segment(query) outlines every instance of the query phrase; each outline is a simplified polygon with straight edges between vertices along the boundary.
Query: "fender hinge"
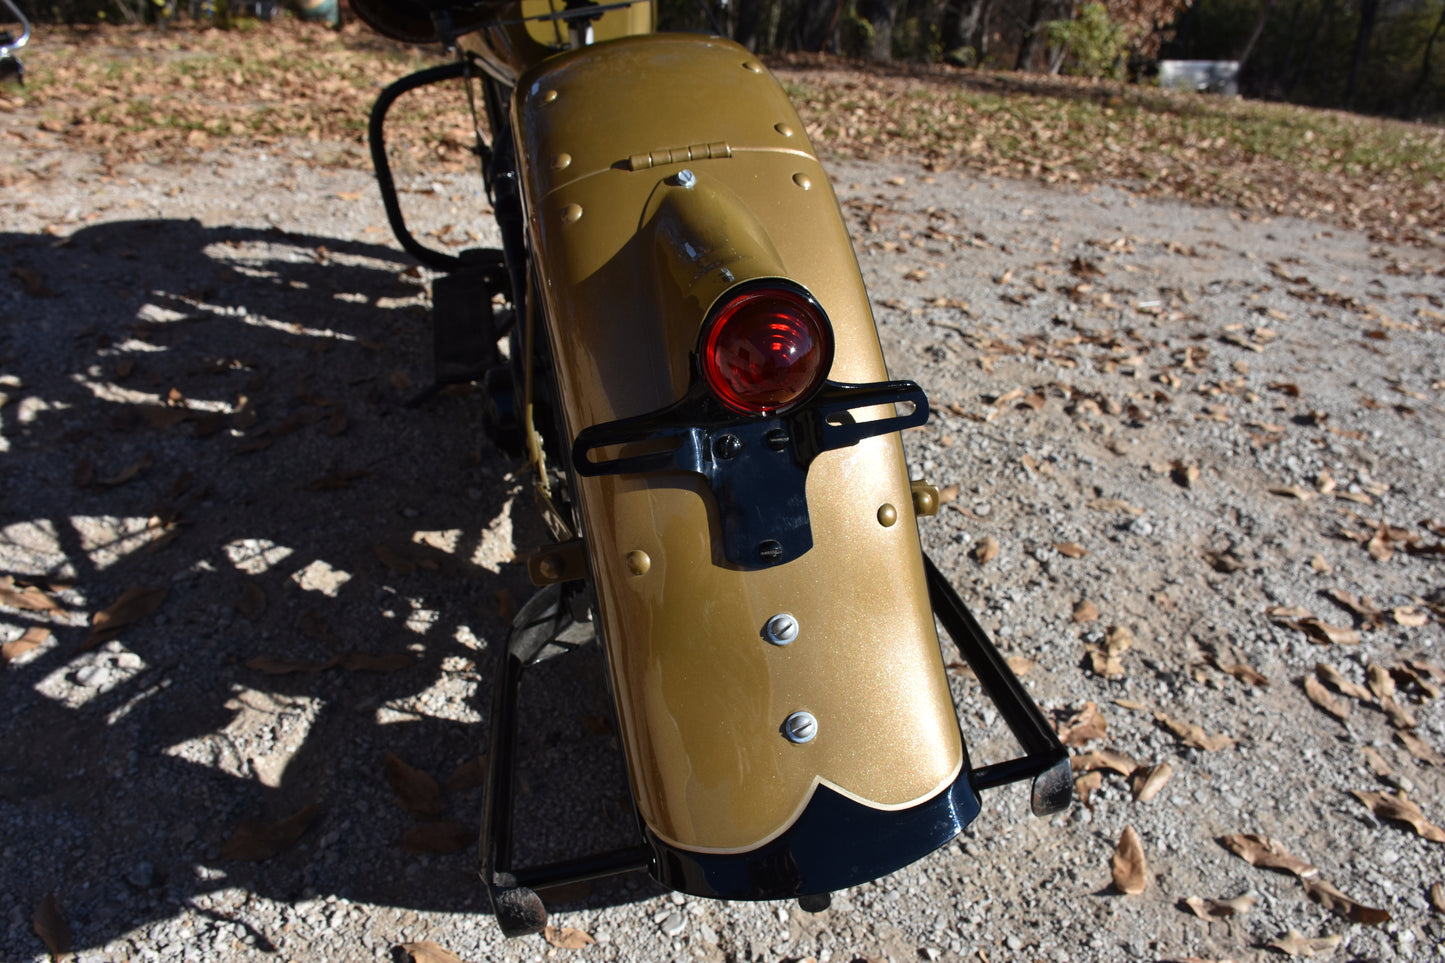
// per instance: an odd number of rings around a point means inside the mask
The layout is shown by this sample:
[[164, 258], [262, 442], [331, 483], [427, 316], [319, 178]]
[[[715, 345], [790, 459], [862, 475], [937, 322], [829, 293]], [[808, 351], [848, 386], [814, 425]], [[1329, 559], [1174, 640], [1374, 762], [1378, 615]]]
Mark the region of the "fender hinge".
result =
[[643, 153], [631, 155], [627, 161], [628, 169], [635, 172], [650, 169], [657, 166], [708, 159], [724, 159], [732, 156], [731, 146], [726, 141], [682, 147], [658, 149]]

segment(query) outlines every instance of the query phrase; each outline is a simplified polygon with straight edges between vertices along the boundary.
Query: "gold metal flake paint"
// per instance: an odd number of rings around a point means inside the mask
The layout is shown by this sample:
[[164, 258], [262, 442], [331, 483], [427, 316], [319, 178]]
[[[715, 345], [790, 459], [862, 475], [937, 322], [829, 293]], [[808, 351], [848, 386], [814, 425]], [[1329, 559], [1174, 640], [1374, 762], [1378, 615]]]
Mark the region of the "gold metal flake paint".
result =
[[[806, 480], [814, 548], [778, 568], [743, 572], [720, 563], [717, 508], [703, 479], [684, 473], [578, 478], [577, 489], [634, 793], [643, 819], [665, 841], [700, 852], [750, 850], [788, 828], [820, 782], [874, 808], [905, 808], [935, 795], [960, 773], [964, 756], [929, 607], [901, 441], [895, 433], [817, 456]], [[520, 78], [512, 107], [530, 230], [569, 441], [587, 426], [657, 410], [683, 396], [693, 376], [690, 355], [709, 307], [730, 285], [751, 278], [786, 276], [807, 288], [830, 315], [836, 335], [833, 381], [870, 383], [888, 377], [866, 295], [834, 195], [785, 93], [746, 50], [728, 41], [672, 34], [622, 40], [550, 59]], [[817, 737], [802, 745], [783, 738], [782, 723], [797, 710], [817, 717]], [[767, 621], [782, 611], [796, 616], [799, 635], [784, 647], [762, 637]], [[898, 525], [880, 526], [878, 509], [894, 505]], [[678, 185], [683, 168], [696, 174], [692, 189]], [[859, 417], [888, 417], [887, 407], [858, 413]]]

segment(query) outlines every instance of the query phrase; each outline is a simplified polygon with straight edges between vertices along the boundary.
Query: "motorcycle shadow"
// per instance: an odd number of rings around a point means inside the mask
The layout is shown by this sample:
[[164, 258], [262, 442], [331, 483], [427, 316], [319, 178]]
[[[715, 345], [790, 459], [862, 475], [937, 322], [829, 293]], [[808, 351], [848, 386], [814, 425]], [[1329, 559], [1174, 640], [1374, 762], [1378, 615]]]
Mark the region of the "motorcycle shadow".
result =
[[[520, 560], [548, 537], [532, 511], [522, 466], [497, 452], [482, 431], [480, 397], [453, 388], [415, 404], [431, 376], [425, 278], [391, 248], [339, 239], [154, 219], [96, 225], [65, 237], [0, 233], [11, 285], [0, 293], [0, 364], [9, 401], [0, 411], [6, 497], [0, 504], [0, 575], [16, 579], [0, 600], [0, 639], [50, 637], [7, 665], [8, 738], [0, 741], [0, 817], [10, 830], [3, 893], [12, 915], [0, 957], [17, 958], [38, 948], [29, 923], [33, 908], [53, 892], [80, 950], [124, 937], [148, 947], [147, 923], [189, 914], [237, 925], [241, 941], [265, 950], [288, 937], [253, 926], [241, 908], [254, 896], [285, 903], [341, 899], [399, 910], [380, 922], [396, 940], [409, 910], [491, 913], [476, 871], [475, 833], [485, 790], [475, 761], [485, 748], [493, 647], [504, 644], [510, 615], [532, 591]], [[530, 670], [523, 692], [516, 848], [523, 861], [557, 859], [629, 843], [633, 829], [600, 655], [594, 645]], [[629, 879], [551, 895], [551, 905], [615, 904], [656, 894], [650, 881]], [[100, 634], [90, 619], [135, 588], [113, 614], [119, 630]]]

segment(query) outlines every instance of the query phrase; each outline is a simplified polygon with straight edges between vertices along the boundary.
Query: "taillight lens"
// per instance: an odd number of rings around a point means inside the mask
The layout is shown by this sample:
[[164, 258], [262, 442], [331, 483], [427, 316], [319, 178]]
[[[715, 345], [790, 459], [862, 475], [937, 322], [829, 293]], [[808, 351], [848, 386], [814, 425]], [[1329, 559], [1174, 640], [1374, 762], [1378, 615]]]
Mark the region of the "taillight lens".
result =
[[834, 350], [831, 327], [819, 305], [801, 291], [781, 286], [752, 287], [729, 298], [714, 314], [704, 334], [700, 363], [710, 391], [728, 407], [745, 414], [761, 415], [782, 410], [805, 400], [825, 379], [832, 362]]

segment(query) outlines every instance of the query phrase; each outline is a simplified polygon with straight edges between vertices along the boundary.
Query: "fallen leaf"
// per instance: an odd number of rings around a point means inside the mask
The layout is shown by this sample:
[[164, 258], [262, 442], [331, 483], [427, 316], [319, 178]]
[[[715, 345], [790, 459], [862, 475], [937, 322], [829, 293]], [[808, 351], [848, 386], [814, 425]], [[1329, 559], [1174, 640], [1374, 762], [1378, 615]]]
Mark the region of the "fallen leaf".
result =
[[460, 792], [487, 784], [489, 768], [487, 755], [479, 755], [470, 759], [456, 768], [446, 782], [443, 788], [446, 793]]
[[1208, 920], [1225, 919], [1244, 915], [1251, 911], [1258, 901], [1255, 896], [1245, 894], [1228, 900], [1221, 900], [1192, 897], [1182, 900], [1182, 904], [1201, 919]]
[[1373, 695], [1368, 689], [1348, 679], [1332, 666], [1325, 663], [1316, 663], [1315, 671], [1320, 680], [1328, 684], [1342, 694], [1370, 704], [1375, 701]]
[[53, 893], [47, 893], [37, 906], [33, 914], [32, 923], [35, 932], [45, 944], [53, 961], [58, 962], [69, 958], [72, 937], [68, 923]]
[[1161, 712], [1156, 712], [1153, 717], [1185, 745], [1204, 751], [1218, 751], [1234, 745], [1237, 740], [1225, 734], [1210, 735], [1198, 724], [1176, 720]]
[[1059, 739], [1067, 746], [1080, 747], [1090, 741], [1104, 737], [1107, 727], [1107, 722], [1104, 716], [1099, 712], [1096, 704], [1088, 701], [1083, 708], [1072, 716], [1058, 731]]
[[1162, 762], [1153, 766], [1140, 768], [1131, 775], [1131, 790], [1135, 801], [1147, 802], [1153, 799], [1174, 774], [1169, 762]]
[[63, 607], [49, 596], [43, 589], [35, 585], [21, 585], [11, 576], [0, 577], [0, 604], [10, 608], [32, 611], [60, 611]]
[[1071, 758], [1071, 769], [1076, 772], [1088, 772], [1107, 769], [1128, 777], [1139, 768], [1139, 763], [1126, 755], [1108, 750], [1097, 750]]
[[241, 597], [236, 604], [237, 612], [248, 620], [254, 622], [259, 620], [265, 612], [267, 604], [267, 596], [261, 585], [255, 582], [249, 581], [243, 583]]
[[1268, 837], [1251, 834], [1221, 836], [1218, 840], [1226, 849], [1255, 866], [1284, 872], [1304, 881], [1318, 875], [1318, 868], [1290, 854], [1279, 841]]
[[476, 837], [476, 833], [457, 822], [425, 822], [404, 832], [400, 840], [403, 847], [411, 853], [447, 854], [459, 851], [472, 843]]
[[43, 626], [32, 626], [19, 638], [0, 645], [0, 666], [6, 665], [28, 652], [33, 650], [44, 644], [51, 636], [51, 630]]
[[1152, 709], [1148, 705], [1138, 701], [1129, 699], [1120, 698], [1112, 700], [1115, 705], [1130, 711], [1152, 713]]
[[1331, 644], [1351, 645], [1360, 643], [1359, 633], [1353, 629], [1330, 625], [1308, 611], [1298, 606], [1276, 606], [1266, 609], [1266, 615], [1276, 623], [1303, 632], [1313, 641], [1320, 644]]
[[263, 861], [278, 855], [297, 841], [321, 813], [321, 806], [313, 802], [286, 819], [276, 823], [247, 822], [238, 827], [221, 847], [220, 856], [224, 859], [246, 861]]
[[411, 957], [412, 963], [463, 963], [462, 959], [450, 951], [431, 941], [419, 941], [400, 944], [401, 948]]
[[1135, 895], [1144, 892], [1147, 883], [1145, 859], [1141, 839], [1132, 826], [1126, 826], [1119, 839], [1111, 861], [1112, 880], [1116, 889], [1123, 894]]
[[1197, 465], [1190, 465], [1180, 460], [1175, 460], [1170, 467], [1171, 478], [1179, 487], [1190, 488], [1198, 478], [1201, 472]]
[[1275, 949], [1290, 956], [1314, 957], [1319, 953], [1332, 953], [1342, 941], [1342, 937], [1334, 934], [1312, 938], [1305, 937], [1297, 931], [1291, 929], [1285, 936], [1265, 944], [1267, 947]]
[[1375, 663], [1367, 665], [1366, 673], [1367, 683], [1370, 691], [1376, 699], [1382, 700], [1395, 696], [1396, 689], [1393, 677], [1387, 670]]
[[1380, 707], [1393, 727], [1399, 730], [1412, 730], [1417, 728], [1418, 722], [1392, 695], [1379, 700]]
[[1394, 771], [1381, 755], [1372, 747], [1366, 746], [1361, 749], [1367, 765], [1376, 777], [1385, 778], [1393, 775]]
[[400, 671], [410, 668], [415, 664], [414, 657], [407, 653], [400, 652], [383, 655], [378, 655], [367, 653], [349, 653], [338, 657], [334, 663], [344, 669], [351, 671], [363, 671], [381, 673], [388, 673]]
[[1438, 768], [1445, 768], [1445, 758], [1428, 743], [1416, 734], [1407, 730], [1395, 732], [1396, 739], [1416, 758]]
[[167, 587], [137, 586], [127, 590], [118, 600], [92, 617], [92, 629], [82, 649], [90, 649], [116, 636], [124, 628], [134, 624], [156, 611], [164, 602], [168, 592]]
[[411, 766], [392, 753], [387, 753], [384, 762], [385, 774], [402, 807], [415, 815], [425, 818], [433, 818], [442, 814], [445, 808], [440, 790], [435, 780], [428, 774]]
[[1082, 623], [1097, 620], [1101, 614], [1099, 610], [1095, 604], [1087, 600], [1081, 600], [1074, 605], [1072, 616], [1073, 623]]
[[1349, 704], [1342, 704], [1335, 700], [1320, 682], [1313, 675], [1306, 675], [1303, 680], [1303, 687], [1308, 699], [1319, 708], [1339, 721], [1344, 722], [1349, 718], [1351, 708]]
[[581, 949], [596, 943], [595, 939], [584, 931], [570, 927], [557, 927], [550, 924], [544, 927], [543, 936], [548, 944], [561, 949]]
[[1295, 498], [1301, 501], [1307, 501], [1316, 497], [1317, 493], [1297, 485], [1281, 486], [1268, 488], [1268, 491], [1272, 494]]
[[1101, 498], [1088, 502], [1088, 507], [1096, 510], [1121, 512], [1136, 517], [1144, 514], [1144, 509], [1138, 507], [1119, 499], [1105, 499]]
[[1382, 626], [1384, 619], [1384, 613], [1368, 598], [1357, 596], [1343, 589], [1335, 588], [1328, 590], [1325, 594], [1333, 600], [1362, 620], [1365, 627], [1374, 629]]
[[1331, 574], [1333, 569], [1321, 554], [1315, 553], [1311, 558], [1309, 563], [1312, 570], [1320, 574]]
[[1407, 627], [1421, 627], [1428, 624], [1430, 620], [1427, 613], [1416, 607], [1403, 606], [1393, 608], [1390, 613], [1396, 624]]
[[997, 541], [991, 536], [985, 536], [973, 550], [972, 555], [979, 565], [986, 564], [1000, 554], [1000, 547]]
[[1439, 843], [1445, 843], [1445, 830], [1426, 820], [1422, 810], [1402, 792], [1392, 793], [1351, 791], [1352, 795], [1369, 808], [1375, 816], [1408, 826], [1424, 839]]
[[1103, 777], [1100, 771], [1091, 771], [1079, 777], [1074, 780], [1075, 791], [1083, 805], [1091, 807], [1090, 798], [1092, 793], [1101, 787]]
[[[107, 478], [95, 480], [95, 484], [107, 487], [117, 487], [131, 480], [154, 464], [154, 457], [149, 453], [145, 453], [142, 457], [115, 475]], [[169, 409], [180, 412], [180, 417], [176, 420], [182, 420], [187, 413], [182, 409]]]
[[1432, 907], [1439, 913], [1445, 914], [1445, 889], [1441, 883], [1437, 882], [1429, 886], [1428, 895], [1428, 899]]
[[1243, 568], [1246, 564], [1231, 550], [1223, 551], [1205, 551], [1204, 556], [1214, 570], [1224, 574], [1231, 574]]
[[1220, 670], [1248, 684], [1256, 687], [1265, 688], [1270, 685], [1269, 680], [1251, 666], [1238, 660], [1236, 656], [1230, 655], [1213, 654], [1209, 657], [1212, 664]]
[[1076, 559], [1084, 557], [1088, 554], [1087, 550], [1080, 544], [1076, 542], [1065, 542], [1063, 543], [1054, 543], [1053, 547], [1062, 555], [1067, 557]]
[[1340, 916], [1353, 922], [1371, 925], [1376, 925], [1389, 921], [1392, 917], [1388, 911], [1363, 905], [1346, 896], [1331, 884], [1321, 879], [1307, 879], [1303, 881], [1306, 892], [1311, 899]]

